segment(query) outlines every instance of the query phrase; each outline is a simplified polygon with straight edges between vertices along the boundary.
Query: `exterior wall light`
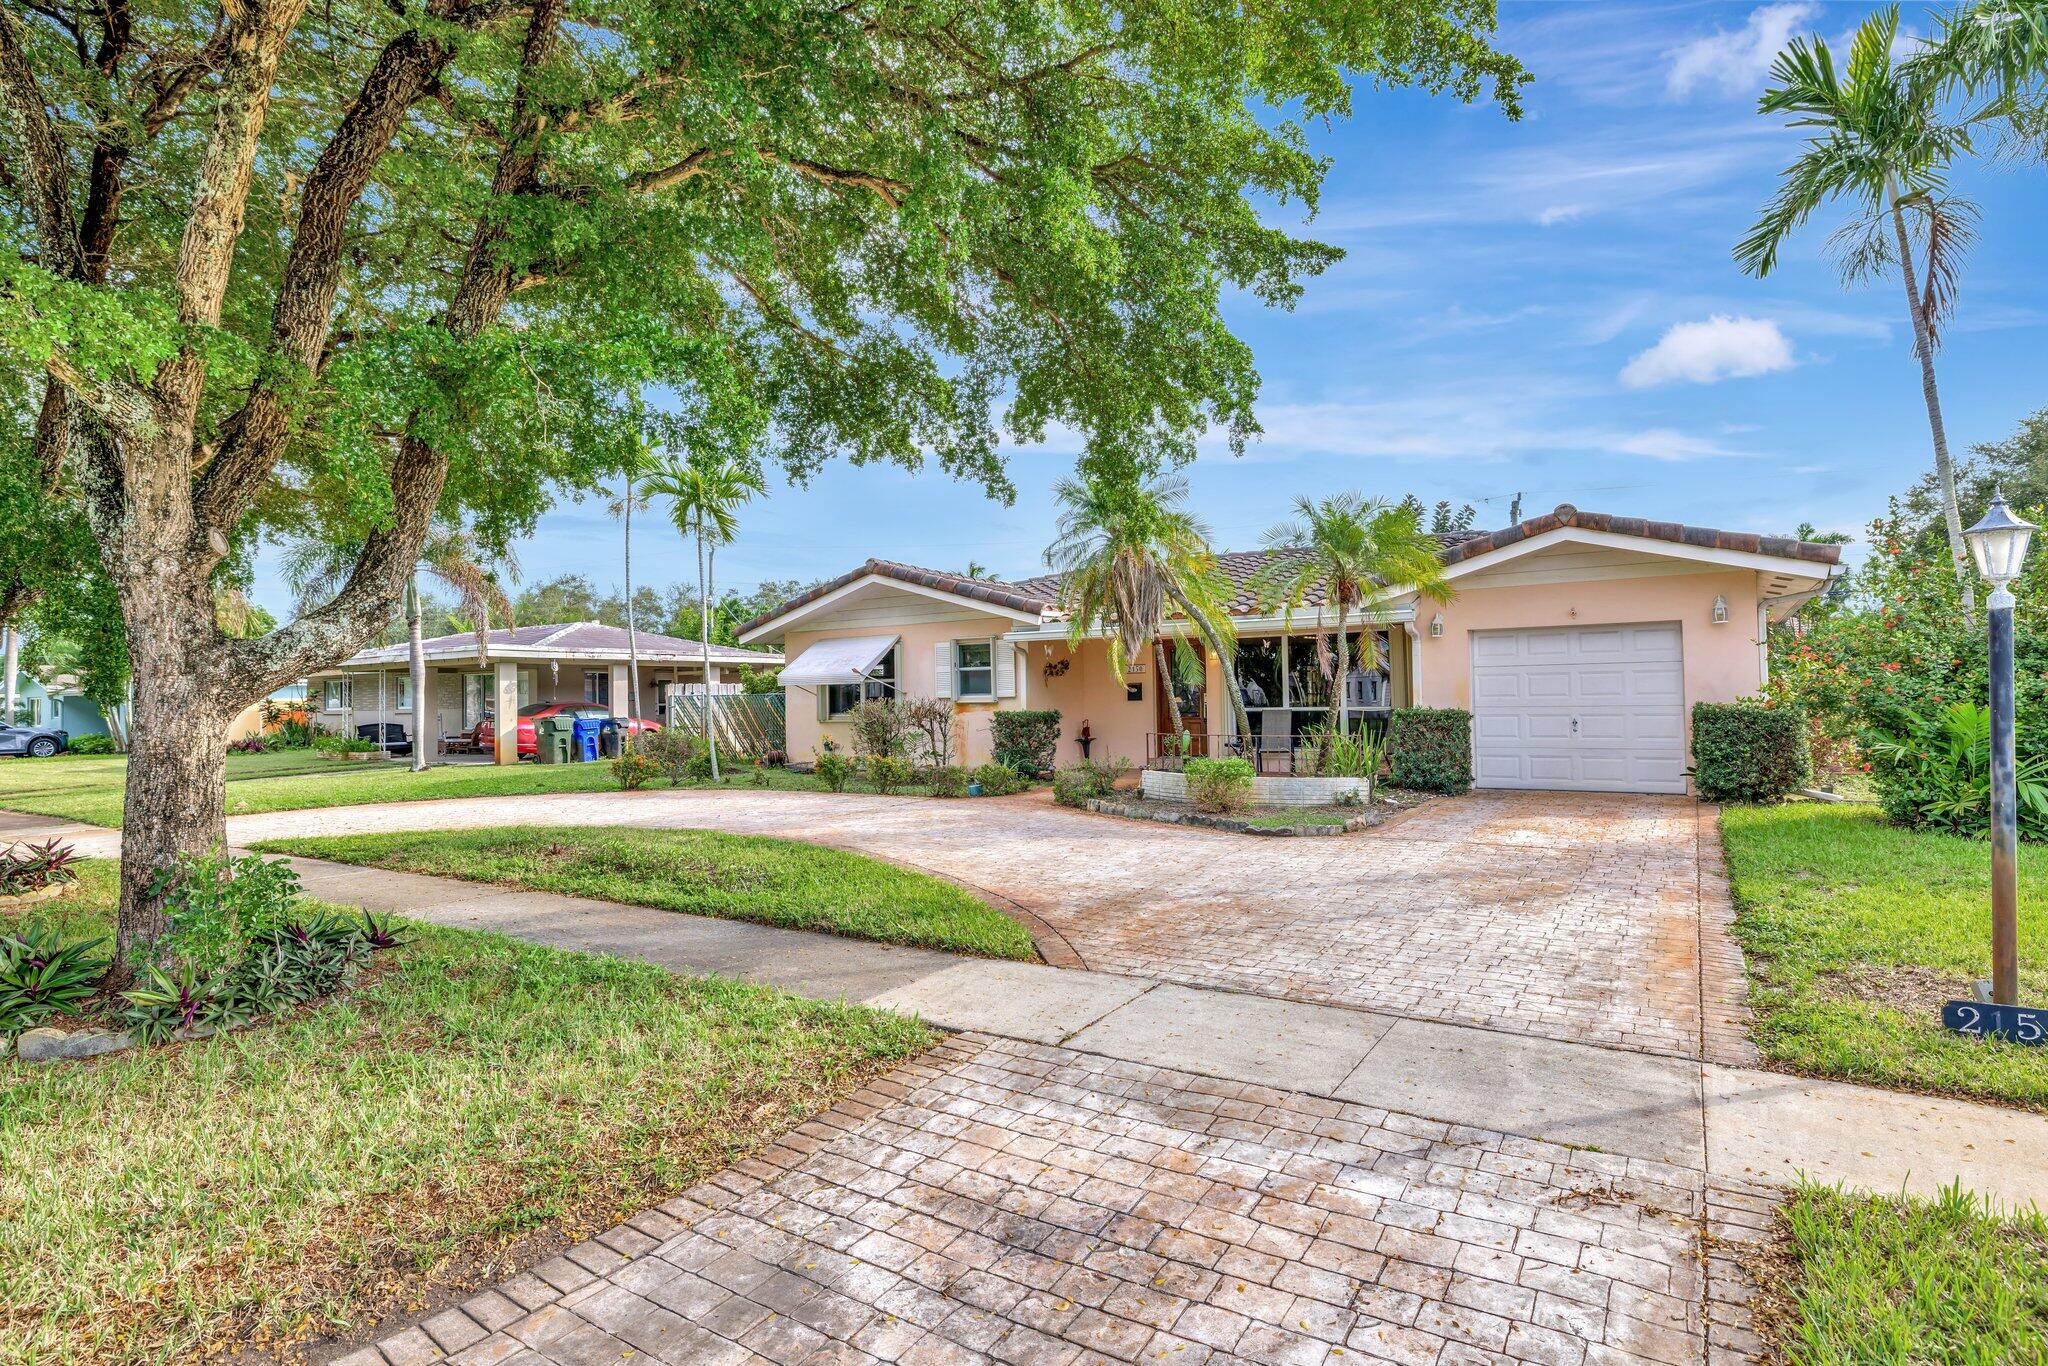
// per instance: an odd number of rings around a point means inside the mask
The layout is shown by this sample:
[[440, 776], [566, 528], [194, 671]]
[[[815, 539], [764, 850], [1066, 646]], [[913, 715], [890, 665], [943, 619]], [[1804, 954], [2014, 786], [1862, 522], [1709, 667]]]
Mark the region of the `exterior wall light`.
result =
[[1712, 603], [1711, 616], [1712, 623], [1717, 625], [1726, 624], [1729, 620], [1729, 608], [1725, 596], [1717, 595]]
[[1441, 638], [1444, 633], [1444, 619], [1440, 612], [1433, 615], [1429, 625], [1429, 632], [1432, 638]]

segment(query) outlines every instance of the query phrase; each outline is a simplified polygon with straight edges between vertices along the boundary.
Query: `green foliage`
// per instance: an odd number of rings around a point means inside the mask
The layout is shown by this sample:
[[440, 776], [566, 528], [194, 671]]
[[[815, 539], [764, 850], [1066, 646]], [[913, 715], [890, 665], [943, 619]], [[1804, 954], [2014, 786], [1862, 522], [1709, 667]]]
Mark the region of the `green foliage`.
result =
[[906, 703], [894, 698], [868, 698], [854, 707], [848, 718], [856, 757], [897, 757], [904, 753], [910, 732], [911, 722]]
[[1754, 699], [1729, 703], [1695, 703], [1692, 714], [1695, 783], [1702, 799], [1717, 802], [1774, 802], [1809, 784], [1812, 777], [1806, 712], [1796, 703], [1774, 708]]
[[151, 892], [162, 895], [169, 926], [168, 942], [178, 962], [204, 978], [239, 965], [251, 941], [270, 936], [286, 925], [300, 895], [298, 877], [287, 862], [254, 855], [235, 856], [222, 849], [206, 855], [184, 854], [173, 868], [161, 875]]
[[0, 848], [0, 896], [16, 896], [75, 881], [77, 857], [74, 848], [53, 838], [37, 844], [22, 843]]
[[635, 740], [633, 752], [653, 764], [672, 787], [693, 779], [691, 767], [697, 751], [701, 747], [699, 738], [678, 727], [668, 726], [657, 731], [642, 733]]
[[119, 1018], [146, 1043], [163, 1043], [198, 1025], [214, 1007], [221, 991], [220, 984], [186, 961], [168, 969], [154, 962], [145, 967], [140, 983], [120, 993], [124, 1005]]
[[998, 763], [1010, 766], [1026, 777], [1051, 772], [1060, 732], [1061, 713], [1057, 710], [998, 709], [990, 714], [993, 759]]
[[967, 770], [959, 765], [945, 764], [928, 771], [924, 778], [933, 797], [956, 798], [965, 796], [969, 780]]
[[1055, 801], [1066, 806], [1083, 807], [1088, 799], [1107, 797], [1113, 793], [1119, 780], [1128, 775], [1132, 768], [1130, 759], [1120, 756], [1101, 762], [1085, 760], [1074, 766], [1059, 770], [1054, 774], [1053, 793]]
[[1218, 813], [1242, 811], [1251, 804], [1256, 770], [1249, 761], [1241, 758], [1190, 758], [1183, 763], [1182, 770], [1190, 802], [1203, 811]]
[[908, 760], [893, 755], [875, 754], [869, 756], [865, 761], [866, 776], [877, 792], [885, 795], [891, 794], [912, 783], [915, 773]]
[[51, 926], [31, 921], [0, 940], [0, 1038], [9, 1038], [88, 1002], [108, 965], [108, 960], [95, 954], [107, 941], [102, 938], [68, 941]]
[[381, 748], [374, 740], [317, 729], [312, 736], [311, 748], [325, 753], [340, 754], [375, 753]]
[[1386, 758], [1387, 745], [1384, 737], [1375, 739], [1362, 728], [1348, 733], [1320, 726], [1307, 732], [1306, 743], [1318, 754], [1317, 775], [1327, 777], [1356, 777], [1367, 780], [1367, 787], [1377, 780]]
[[825, 751], [814, 756], [813, 772], [828, 791], [836, 793], [844, 791], [846, 785], [853, 774], [855, 767], [854, 761], [835, 751]]
[[[1900, 824], [1929, 827], [1978, 837], [1989, 832], [1991, 721], [1988, 708], [1969, 702], [1956, 702], [1931, 717], [1903, 713], [1903, 736], [1876, 738], [1868, 746], [1885, 816]], [[2048, 757], [2029, 751], [2016, 765], [2019, 833], [2030, 841], [2048, 838]]]
[[749, 695], [773, 695], [782, 692], [782, 686], [778, 680], [778, 671], [772, 668], [757, 668], [743, 665], [740, 670], [740, 682], [745, 693]]
[[74, 737], [68, 742], [68, 752], [78, 755], [97, 756], [113, 754], [119, 752], [118, 746], [111, 735], [103, 734], [93, 734]]
[[988, 797], [1008, 796], [1023, 791], [1028, 785], [1028, 781], [1014, 766], [1000, 762], [988, 762], [974, 769], [970, 777], [971, 782], [981, 787], [981, 795]]
[[610, 770], [615, 781], [623, 790], [639, 790], [663, 771], [662, 766], [654, 757], [637, 749], [626, 749], [610, 761]]
[[1386, 740], [1389, 780], [1396, 787], [1455, 794], [1469, 790], [1472, 780], [1470, 732], [1471, 713], [1455, 708], [1409, 708], [1392, 711]]

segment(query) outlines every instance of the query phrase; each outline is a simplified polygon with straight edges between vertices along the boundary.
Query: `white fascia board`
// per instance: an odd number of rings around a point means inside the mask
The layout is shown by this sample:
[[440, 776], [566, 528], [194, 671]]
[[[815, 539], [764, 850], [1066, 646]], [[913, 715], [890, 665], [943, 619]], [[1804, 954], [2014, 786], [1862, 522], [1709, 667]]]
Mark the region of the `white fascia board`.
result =
[[869, 573], [824, 596], [762, 623], [739, 637], [742, 644], [788, 631], [804, 620], [830, 609], [852, 594], [872, 585], [878, 585], [891, 590], [964, 607], [977, 613], [1008, 618], [1026, 626], [1042, 621], [1042, 615], [987, 601], [907, 582], [887, 575]]
[[1560, 527], [1452, 565], [1445, 572], [1446, 579], [1456, 580], [1560, 544], [1582, 544], [1663, 558], [1685, 560], [1708, 565], [1785, 574], [1825, 581], [1836, 567], [1790, 557], [1707, 547], [1577, 527]]
[[[1279, 614], [1233, 616], [1231, 620], [1238, 635], [1291, 634], [1311, 634], [1335, 628], [1335, 612], [1318, 607], [1295, 613], [1291, 621]], [[1411, 604], [1356, 610], [1346, 616], [1346, 627], [1378, 626], [1409, 622], [1415, 618], [1415, 607]], [[1047, 621], [1035, 628], [1021, 628], [1005, 634], [1002, 639], [1015, 643], [1066, 642], [1070, 636], [1065, 621]], [[1174, 618], [1165, 623], [1170, 632], [1195, 637], [1200, 634], [1186, 619]], [[1082, 634], [1083, 639], [1108, 639], [1115, 631], [1103, 627], [1091, 627]]]

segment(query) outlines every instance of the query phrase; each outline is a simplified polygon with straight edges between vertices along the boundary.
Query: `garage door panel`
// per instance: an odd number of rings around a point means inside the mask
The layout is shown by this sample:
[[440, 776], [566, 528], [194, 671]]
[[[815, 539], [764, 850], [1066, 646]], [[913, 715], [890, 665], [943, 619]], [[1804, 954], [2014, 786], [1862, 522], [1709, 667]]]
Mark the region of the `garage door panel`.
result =
[[1682, 792], [1686, 789], [1682, 633], [1675, 623], [1646, 623], [1615, 626], [1551, 628], [1475, 633], [1471, 636], [1475, 783], [1483, 787]]

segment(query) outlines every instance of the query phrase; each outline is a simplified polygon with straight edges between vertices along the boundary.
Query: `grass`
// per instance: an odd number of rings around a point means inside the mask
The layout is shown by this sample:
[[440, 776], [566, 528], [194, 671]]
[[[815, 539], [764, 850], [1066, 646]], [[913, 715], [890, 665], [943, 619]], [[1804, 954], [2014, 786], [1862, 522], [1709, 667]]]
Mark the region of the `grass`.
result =
[[2048, 1362], [2048, 1225], [2037, 1212], [2009, 1218], [1988, 1211], [1973, 1195], [1952, 1187], [1932, 1201], [1851, 1194], [1808, 1184], [1795, 1191], [1785, 1208], [1789, 1253], [1796, 1265], [1785, 1283], [1766, 1280], [1764, 1327], [1788, 1359], [1800, 1366], [1831, 1366], [1881, 1362], [2012, 1364]]
[[[309, 750], [258, 754], [231, 753], [227, 760], [226, 811], [232, 815], [385, 802], [516, 794], [617, 790], [607, 762], [545, 765], [447, 764], [414, 774], [405, 760], [355, 762], [327, 759]], [[122, 756], [60, 756], [50, 759], [0, 758], [0, 807], [111, 827], [120, 825], [127, 760]], [[816, 777], [783, 769], [742, 768], [729, 776], [724, 786], [824, 791]], [[869, 784], [849, 781], [847, 792], [873, 792]], [[913, 785], [899, 790], [904, 795], [923, 795], [927, 789]]]
[[[1734, 930], [1748, 957], [1752, 975], [1753, 1036], [1769, 1062], [1805, 1073], [2048, 1109], [2048, 1048], [1966, 1038], [1941, 1029], [1940, 1002], [1969, 996], [1973, 982], [1989, 975], [1989, 857], [1986, 843], [1888, 826], [1873, 806], [1795, 803], [1777, 807], [1728, 807], [1721, 817], [1738, 914]], [[2030, 845], [2021, 850], [2019, 891], [2022, 1000], [2038, 1004], [2048, 999], [2048, 915], [2048, 861]]]
[[475, 830], [290, 838], [260, 843], [265, 850], [502, 885], [1004, 959], [1034, 958], [1033, 942], [1023, 926], [951, 883], [852, 853], [794, 841], [702, 831], [573, 826], [512, 826]]
[[1300, 808], [1302, 809], [1268, 811], [1249, 815], [1245, 822], [1248, 827], [1265, 829], [1288, 828], [1302, 826], [1342, 826], [1355, 816], [1361, 814], [1362, 808], [1349, 810], [1330, 808]]
[[[272, 1025], [194, 1043], [45, 1067], [0, 1061], [0, 1361], [144, 1362], [192, 1355], [244, 1341], [273, 1345], [359, 1327], [380, 1308], [509, 1274], [508, 1253], [523, 1259], [604, 1228], [688, 1186], [827, 1106], [885, 1064], [925, 1048], [932, 1036], [915, 1022], [714, 979], [685, 980], [648, 965], [547, 949], [492, 935], [425, 927], [345, 996]], [[107, 932], [116, 884], [110, 867], [88, 865], [82, 894], [45, 913], [76, 935]]]

